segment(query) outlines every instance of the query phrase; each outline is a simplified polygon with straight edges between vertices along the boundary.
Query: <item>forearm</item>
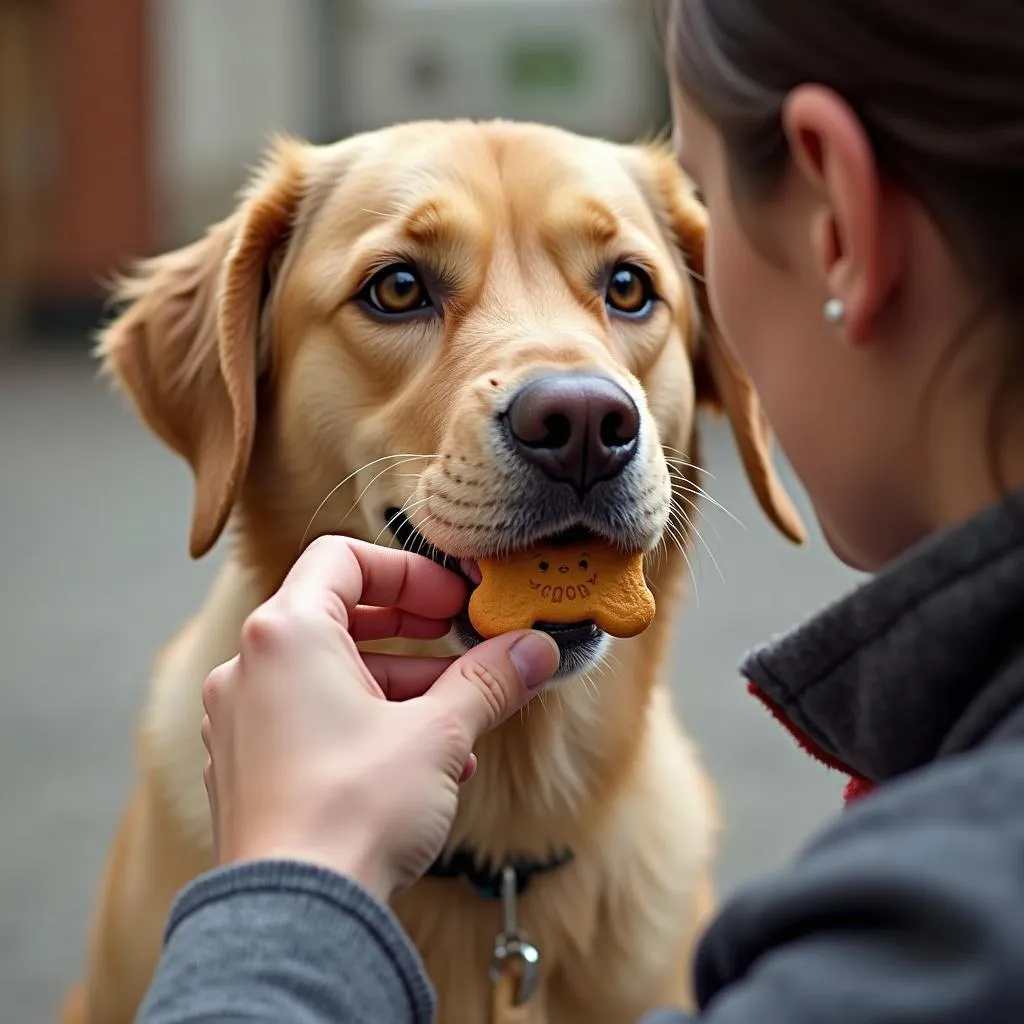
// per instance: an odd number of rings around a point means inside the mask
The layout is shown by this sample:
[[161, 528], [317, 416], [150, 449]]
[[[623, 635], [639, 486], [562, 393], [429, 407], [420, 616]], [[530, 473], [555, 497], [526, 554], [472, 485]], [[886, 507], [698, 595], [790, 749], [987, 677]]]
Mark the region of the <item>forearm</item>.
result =
[[355, 883], [321, 869], [296, 863], [275, 861], [241, 865], [212, 872], [190, 885], [177, 900], [168, 925], [164, 954], [136, 1024], [211, 1024], [216, 1021], [327, 1024], [387, 1021], [391, 1024], [429, 1024], [433, 1017], [434, 997], [418, 957], [391, 913]]

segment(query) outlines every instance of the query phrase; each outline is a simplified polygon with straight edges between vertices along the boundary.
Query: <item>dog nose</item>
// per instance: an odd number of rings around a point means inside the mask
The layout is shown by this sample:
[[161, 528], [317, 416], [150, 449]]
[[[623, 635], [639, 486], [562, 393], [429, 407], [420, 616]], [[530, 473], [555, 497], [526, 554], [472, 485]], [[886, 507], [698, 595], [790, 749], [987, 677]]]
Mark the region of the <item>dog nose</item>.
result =
[[581, 495], [597, 482], [612, 477], [621, 471], [635, 455], [640, 427], [639, 411], [628, 393], [612, 379], [602, 375], [566, 373], [541, 376], [524, 384], [514, 396], [508, 409], [507, 420], [512, 440], [520, 454], [556, 481], [572, 484]]

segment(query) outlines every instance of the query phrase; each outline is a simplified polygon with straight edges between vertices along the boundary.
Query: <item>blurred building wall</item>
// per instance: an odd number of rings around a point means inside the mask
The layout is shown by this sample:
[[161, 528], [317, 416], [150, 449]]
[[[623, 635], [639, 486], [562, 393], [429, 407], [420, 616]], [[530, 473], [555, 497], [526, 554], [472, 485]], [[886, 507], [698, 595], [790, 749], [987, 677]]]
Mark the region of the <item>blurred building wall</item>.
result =
[[0, 345], [4, 339], [3, 308], [38, 305], [69, 334], [82, 333], [98, 315], [103, 282], [130, 260], [191, 241], [232, 209], [236, 195], [273, 132], [284, 132], [321, 142], [410, 118], [503, 117], [556, 123], [577, 131], [625, 140], [660, 130], [666, 121], [665, 93], [651, 11], [659, 0], [0, 0]]
[[324, 142], [401, 120], [454, 117], [530, 119], [556, 123], [580, 132], [628, 140], [660, 128], [665, 121], [664, 90], [648, 1], [639, 0], [157, 0], [154, 7], [156, 158], [159, 239], [163, 245], [187, 242], [230, 210], [235, 193], [274, 130]]
[[[0, 314], [33, 304], [52, 311], [98, 291], [100, 281], [127, 252], [146, 252], [151, 248], [150, 73], [146, 0], [0, 0]], [[6, 337], [0, 321], [0, 345]]]
[[196, 237], [207, 225], [229, 213], [236, 192], [273, 130], [308, 137], [314, 134], [318, 104], [316, 68], [311, 55], [322, 5], [315, 0], [154, 0], [151, 27], [154, 56], [154, 164], [157, 186], [157, 235], [161, 246], [180, 244]]

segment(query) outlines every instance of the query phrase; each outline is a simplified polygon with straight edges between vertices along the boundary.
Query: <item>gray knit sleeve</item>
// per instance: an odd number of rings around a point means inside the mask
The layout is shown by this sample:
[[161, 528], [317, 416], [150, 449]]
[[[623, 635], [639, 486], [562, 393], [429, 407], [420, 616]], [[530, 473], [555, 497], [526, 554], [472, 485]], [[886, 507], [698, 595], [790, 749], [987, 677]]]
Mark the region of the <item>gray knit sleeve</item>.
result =
[[277, 1024], [380, 1024], [430, 1024], [434, 1014], [434, 995], [419, 958], [392, 913], [353, 881], [311, 865], [282, 861], [266, 861], [220, 868], [197, 879], [180, 894], [169, 917], [163, 956], [135, 1024], [212, 1024], [218, 1022], [273, 1022]]

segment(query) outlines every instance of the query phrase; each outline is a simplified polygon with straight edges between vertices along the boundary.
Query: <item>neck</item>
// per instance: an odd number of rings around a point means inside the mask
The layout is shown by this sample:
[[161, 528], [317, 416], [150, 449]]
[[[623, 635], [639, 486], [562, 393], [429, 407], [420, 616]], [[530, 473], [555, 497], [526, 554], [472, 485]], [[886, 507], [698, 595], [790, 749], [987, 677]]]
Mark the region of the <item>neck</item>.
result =
[[1011, 388], [1005, 374], [1005, 359], [963, 359], [960, 372], [949, 374], [948, 385], [929, 410], [931, 425], [928, 447], [930, 457], [927, 462], [925, 528], [928, 533], [951, 528], [998, 501], [1005, 493], [1024, 488], [1024, 415], [1019, 394]]

